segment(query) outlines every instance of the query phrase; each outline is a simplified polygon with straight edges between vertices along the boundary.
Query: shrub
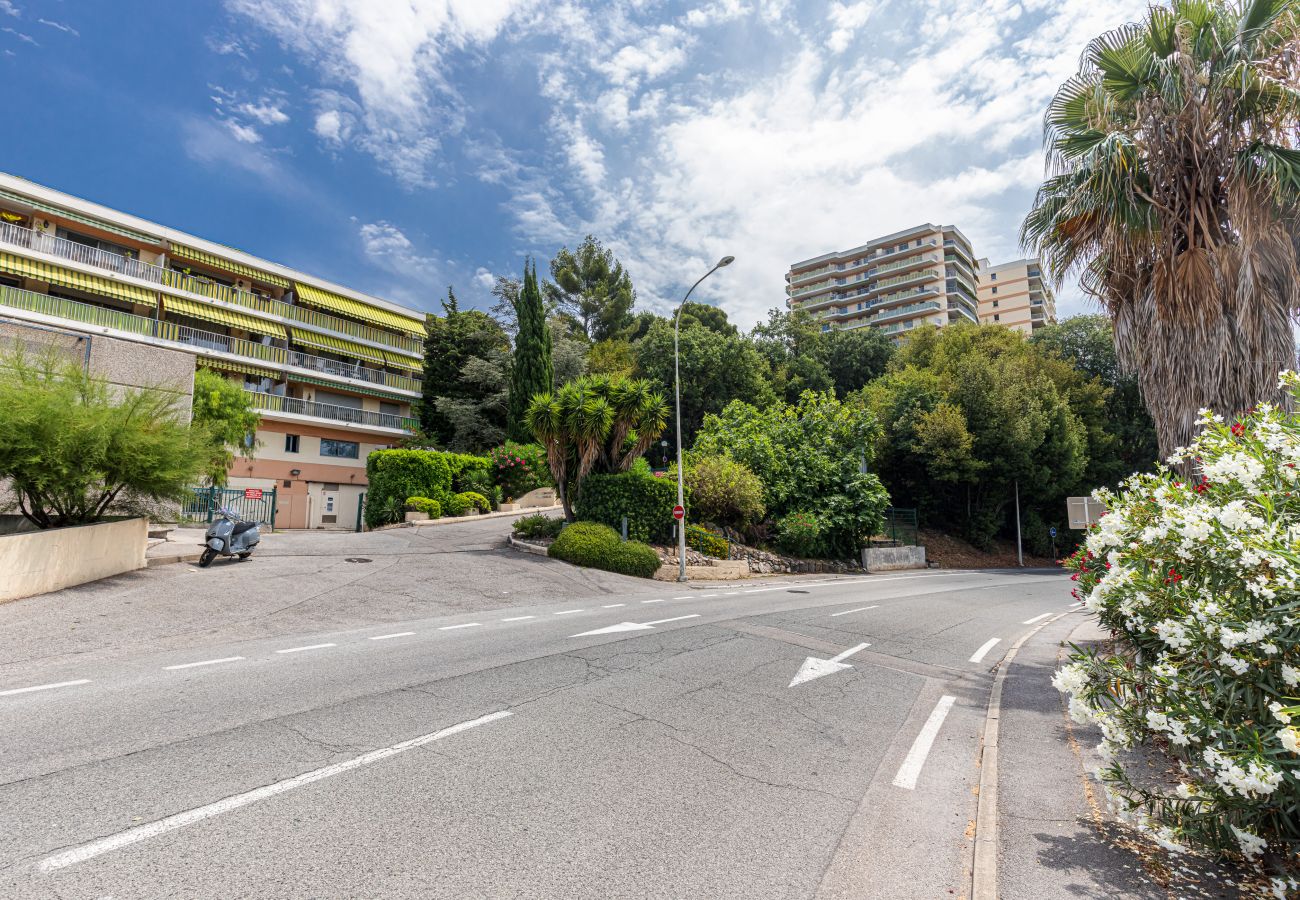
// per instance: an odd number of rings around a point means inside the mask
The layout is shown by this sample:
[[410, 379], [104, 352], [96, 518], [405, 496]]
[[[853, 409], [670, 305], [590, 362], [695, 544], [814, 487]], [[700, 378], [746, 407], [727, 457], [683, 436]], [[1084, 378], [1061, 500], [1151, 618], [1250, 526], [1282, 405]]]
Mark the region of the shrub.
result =
[[577, 522], [563, 529], [548, 550], [549, 556], [577, 565], [645, 578], [652, 577], [661, 564], [658, 554], [650, 546], [634, 541], [623, 542], [618, 533], [608, 526], [591, 522]]
[[436, 500], [425, 497], [408, 497], [406, 501], [406, 510], [413, 512], [421, 512], [425, 514], [430, 518], [439, 518], [441, 515], [441, 504]]
[[825, 548], [825, 527], [823, 521], [815, 514], [804, 512], [794, 512], [777, 521], [778, 534], [777, 539], [778, 546], [784, 553], [803, 558], [815, 558], [822, 554]]
[[[1076, 721], [1096, 723], [1103, 733], [1102, 755], [1112, 759], [1102, 778], [1130, 809], [1153, 820], [1167, 838], [1255, 857], [1268, 848], [1294, 851], [1298, 842], [1295, 814], [1300, 802], [1300, 620], [1296, 616], [1300, 594], [1300, 417], [1264, 404], [1230, 426], [1206, 411], [1198, 423], [1205, 428], [1188, 449], [1176, 451], [1169, 461], [1195, 473], [1191, 478], [1166, 471], [1132, 476], [1117, 492], [1097, 492], [1109, 510], [1068, 563], [1078, 583], [1075, 593], [1118, 638], [1114, 649], [1075, 653], [1053, 680], [1058, 689], [1071, 695], [1070, 712]], [[1151, 786], [1147, 778], [1132, 778], [1114, 751], [1159, 742], [1181, 762], [1180, 783], [1172, 794]], [[1300, 376], [1285, 372], [1282, 383], [1293, 397], [1300, 397]]]
[[553, 518], [538, 514], [521, 517], [513, 523], [513, 532], [523, 538], [529, 539], [557, 537], [565, 524], [563, 518]]
[[491, 460], [487, 457], [449, 452], [442, 454], [447, 462], [452, 479], [451, 490], [456, 493], [473, 492], [484, 494], [490, 493], [493, 482], [491, 474]]
[[368, 456], [366, 466], [368, 483], [366, 509], [366, 522], [371, 528], [383, 523], [384, 512], [390, 509], [393, 500], [400, 506], [409, 497], [424, 497], [441, 501], [448, 495], [451, 485], [450, 470], [444, 454], [421, 450], [378, 450]]
[[762, 483], [749, 467], [726, 456], [708, 456], [688, 462], [684, 476], [692, 499], [695, 512], [702, 521], [743, 529], [762, 519], [765, 512]]
[[673, 481], [629, 472], [615, 475], [592, 475], [583, 481], [582, 491], [575, 510], [582, 519], [601, 523], [621, 530], [621, 519], [627, 515], [629, 538], [637, 541], [666, 543], [671, 542], [673, 533], [672, 509], [676, 504], [676, 485]]
[[487, 497], [480, 493], [470, 491], [466, 491], [455, 495], [458, 500], [466, 504], [466, 509], [471, 508], [475, 508], [484, 513], [491, 511], [491, 504]]
[[520, 497], [533, 490], [550, 484], [549, 470], [544, 448], [537, 444], [524, 444], [508, 441], [504, 445], [491, 451], [489, 455], [489, 470], [496, 485], [500, 487], [504, 496], [513, 499]]
[[453, 494], [448, 496], [444, 504], [444, 509], [447, 516], [465, 516], [473, 505], [460, 494]]
[[688, 525], [686, 529], [687, 546], [707, 556], [720, 559], [728, 559], [730, 554], [730, 543], [723, 537], [698, 525]]

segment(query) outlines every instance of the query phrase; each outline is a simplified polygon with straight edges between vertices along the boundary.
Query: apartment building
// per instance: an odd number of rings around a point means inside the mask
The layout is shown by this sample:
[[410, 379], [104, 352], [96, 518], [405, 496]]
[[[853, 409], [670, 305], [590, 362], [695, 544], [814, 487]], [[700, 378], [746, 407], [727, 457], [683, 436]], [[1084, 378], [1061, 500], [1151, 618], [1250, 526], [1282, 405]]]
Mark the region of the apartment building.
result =
[[988, 259], [980, 259], [977, 266], [979, 307], [978, 313], [981, 324], [997, 324], [1031, 335], [1035, 330], [1056, 322], [1055, 300], [1052, 291], [1043, 281], [1039, 258], [1025, 258], [992, 266]]
[[239, 384], [263, 415], [250, 460], [237, 458], [229, 475], [233, 487], [277, 489], [276, 527], [354, 527], [366, 483], [365, 460], [371, 450], [392, 445], [415, 429], [411, 403], [420, 396], [425, 314], [231, 248], [0, 173], [0, 319], [188, 351], [198, 362]]
[[819, 322], [823, 331], [868, 327], [876, 328], [899, 340], [914, 328], [926, 325], [944, 326], [956, 322], [977, 322], [977, 298], [974, 256], [968, 239], [954, 226], [937, 226], [929, 223], [878, 238], [849, 250], [829, 253], [793, 264], [787, 274], [787, 306], [792, 310], [805, 310]]

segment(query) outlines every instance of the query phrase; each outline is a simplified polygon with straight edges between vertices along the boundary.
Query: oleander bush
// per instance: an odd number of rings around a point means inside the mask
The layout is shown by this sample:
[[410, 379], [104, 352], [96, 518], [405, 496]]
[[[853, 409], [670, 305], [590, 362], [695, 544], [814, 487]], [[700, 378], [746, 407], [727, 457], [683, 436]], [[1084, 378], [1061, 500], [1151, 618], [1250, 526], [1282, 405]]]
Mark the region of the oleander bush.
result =
[[551, 482], [545, 450], [540, 444], [522, 444], [507, 440], [503, 446], [493, 449], [489, 455], [489, 469], [495, 484], [500, 487], [504, 497], [515, 499], [535, 489], [548, 486]]
[[730, 545], [725, 537], [698, 525], [688, 525], [686, 529], [687, 546], [707, 556], [719, 559], [728, 559], [730, 555]]
[[436, 500], [430, 498], [413, 496], [407, 498], [405, 506], [407, 511], [424, 513], [430, 518], [439, 518], [441, 515], [441, 504]]
[[[1266, 851], [1295, 851], [1300, 845], [1300, 594], [1300, 418], [1275, 406], [1262, 405], [1232, 423], [1203, 410], [1194, 444], [1176, 451], [1168, 462], [1186, 474], [1168, 470], [1132, 476], [1115, 492], [1097, 492], [1109, 510], [1068, 563], [1078, 583], [1076, 593], [1117, 638], [1111, 649], [1075, 652], [1053, 681], [1068, 696], [1074, 720], [1098, 725], [1104, 738], [1099, 752], [1110, 760], [1102, 776], [1115, 795], [1165, 840], [1257, 857]], [[1125, 768], [1120, 750], [1151, 744], [1167, 747], [1180, 764], [1179, 782], [1171, 792], [1154, 787]], [[1300, 398], [1300, 376], [1287, 372], [1281, 382], [1293, 398]]]
[[660, 557], [651, 547], [636, 541], [623, 542], [618, 532], [602, 523], [579, 521], [564, 528], [548, 549], [548, 555], [577, 565], [645, 578], [651, 578], [661, 565]]
[[563, 518], [554, 518], [539, 514], [535, 514], [519, 518], [513, 524], [513, 530], [516, 535], [524, 539], [556, 538], [566, 523]]

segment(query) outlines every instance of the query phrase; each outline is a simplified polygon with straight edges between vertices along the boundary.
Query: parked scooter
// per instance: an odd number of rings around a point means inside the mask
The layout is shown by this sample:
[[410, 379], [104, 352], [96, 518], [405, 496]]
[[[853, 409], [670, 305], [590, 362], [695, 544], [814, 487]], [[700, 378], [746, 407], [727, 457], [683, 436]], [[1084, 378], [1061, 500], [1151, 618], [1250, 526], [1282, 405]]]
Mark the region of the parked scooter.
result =
[[259, 523], [245, 520], [231, 509], [223, 507], [206, 531], [204, 549], [198, 561], [198, 567], [207, 567], [218, 556], [236, 556], [241, 560], [247, 559], [260, 541]]

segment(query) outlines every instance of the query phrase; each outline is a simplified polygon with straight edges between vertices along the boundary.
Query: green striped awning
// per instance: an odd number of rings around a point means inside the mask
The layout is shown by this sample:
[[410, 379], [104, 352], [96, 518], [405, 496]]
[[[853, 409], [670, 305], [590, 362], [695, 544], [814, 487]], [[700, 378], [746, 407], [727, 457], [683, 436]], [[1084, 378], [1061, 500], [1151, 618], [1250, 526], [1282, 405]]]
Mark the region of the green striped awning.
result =
[[161, 242], [158, 238], [121, 226], [66, 210], [4, 189], [0, 189], [0, 198], [8, 201], [62, 218], [150, 245], [156, 245]]
[[171, 242], [169, 251], [172, 256], [209, 266], [213, 268], [241, 275], [254, 281], [286, 288], [290, 286], [289, 280], [277, 275], [194, 248]]
[[352, 317], [371, 324], [389, 328], [422, 338], [427, 335], [424, 317], [420, 314], [403, 315], [297, 281], [296, 289], [300, 299], [322, 309]]
[[283, 377], [275, 370], [263, 368], [239, 362], [232, 362], [221, 359], [211, 358], [201, 358], [199, 365], [224, 372], [231, 372], [247, 374], [279, 380]]
[[112, 298], [131, 303], [136, 303], [152, 307], [157, 305], [157, 295], [149, 289], [107, 278], [91, 275], [43, 262], [9, 254], [0, 253], [0, 271]]
[[288, 380], [295, 382], [303, 382], [328, 388], [373, 396], [386, 400], [396, 402], [409, 402], [409, 397], [388, 392], [379, 387], [359, 387], [353, 384], [344, 385], [326, 380], [294, 374], [288, 374]]

